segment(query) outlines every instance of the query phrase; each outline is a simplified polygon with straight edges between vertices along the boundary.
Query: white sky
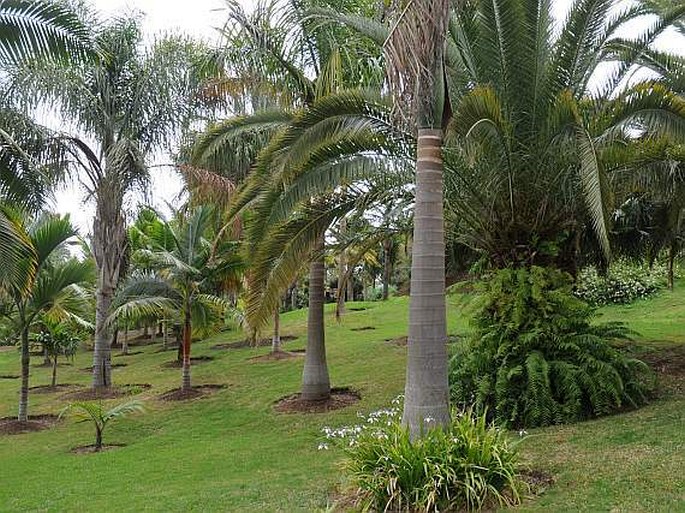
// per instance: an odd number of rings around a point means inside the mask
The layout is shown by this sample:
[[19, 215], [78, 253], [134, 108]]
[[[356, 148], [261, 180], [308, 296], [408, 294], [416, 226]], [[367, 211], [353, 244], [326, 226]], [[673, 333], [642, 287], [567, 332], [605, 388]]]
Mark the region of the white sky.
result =
[[[217, 28], [222, 26], [225, 20], [225, 15], [222, 10], [226, 4], [222, 0], [89, 0], [105, 16], [112, 14], [122, 14], [135, 9], [145, 13], [144, 28], [149, 35], [163, 32], [181, 31], [215, 44], [218, 40]], [[83, 235], [89, 233], [92, 227], [93, 207], [91, 203], [84, 203], [82, 190], [76, 185], [56, 193], [56, 210], [62, 213], [69, 213]], [[151, 184], [147, 200], [161, 210], [165, 212], [167, 202], [175, 203], [182, 184], [171, 168], [156, 167], [151, 170]], [[672, 33], [663, 35], [658, 44], [659, 49], [682, 52], [685, 48], [685, 43], [682, 38]], [[573, 0], [553, 0], [555, 15], [558, 19], [564, 17]], [[141, 198], [131, 198], [127, 207], [134, 209]], [[255, 2], [251, 0], [239, 0], [248, 10]], [[648, 22], [644, 20], [638, 20], [634, 23], [643, 25], [634, 28], [638, 31]], [[631, 0], [623, 0], [623, 4], [628, 5]], [[159, 161], [165, 162], [166, 158]]]

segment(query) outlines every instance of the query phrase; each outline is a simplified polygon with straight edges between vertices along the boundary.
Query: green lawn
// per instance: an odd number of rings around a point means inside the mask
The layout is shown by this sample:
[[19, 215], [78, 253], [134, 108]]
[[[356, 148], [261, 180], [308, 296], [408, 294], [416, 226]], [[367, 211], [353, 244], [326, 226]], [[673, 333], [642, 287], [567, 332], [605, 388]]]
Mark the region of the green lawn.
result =
[[[146, 413], [114, 423], [105, 434], [105, 442], [125, 442], [125, 447], [98, 454], [78, 455], [68, 452], [74, 446], [92, 443], [91, 426], [68, 420], [52, 430], [24, 435], [0, 436], [0, 511], [161, 511], [319, 511], [328, 508], [332, 492], [342, 481], [338, 464], [341, 455], [335, 451], [317, 451], [321, 426], [354, 423], [357, 411], [368, 411], [385, 406], [403, 389], [405, 348], [384, 341], [406, 335], [407, 298], [397, 298], [384, 303], [356, 303], [369, 309], [349, 312], [338, 326], [329, 310], [327, 339], [332, 383], [336, 386], [352, 386], [364, 397], [357, 406], [325, 415], [275, 414], [271, 406], [279, 397], [298, 390], [302, 359], [267, 362], [252, 362], [248, 359], [269, 349], [211, 350], [213, 344], [240, 339], [240, 333], [223, 334], [193, 345], [194, 355], [211, 355], [217, 359], [193, 367], [194, 383], [224, 383], [228, 387], [206, 398], [184, 403], [161, 402], [155, 396], [180, 384], [180, 369], [165, 369], [160, 364], [175, 357], [174, 352], [158, 353], [159, 345], [142, 347], [143, 354], [114, 360], [129, 362], [127, 367], [113, 370], [116, 383], [151, 383], [152, 388], [137, 396], [145, 401]], [[670, 379], [663, 398], [640, 410], [571, 426], [535, 430], [520, 446], [529, 465], [553, 474], [557, 482], [542, 495], [517, 509], [524, 511], [636, 511], [685, 512], [685, 397], [682, 384]], [[685, 324], [685, 288], [629, 307], [604, 308], [602, 318], [623, 320], [642, 333], [637, 350], [642, 352], [665, 346], [682, 347]], [[286, 344], [286, 349], [304, 348], [305, 310], [283, 315], [283, 333], [302, 337]], [[90, 364], [90, 353], [81, 353], [73, 365], [59, 368], [59, 381], [88, 384], [90, 375], [80, 369]], [[0, 379], [0, 416], [15, 415], [19, 380]], [[31, 395], [30, 413], [56, 413], [65, 405], [60, 393]], [[14, 350], [0, 352], [0, 375], [19, 374], [19, 356]], [[452, 334], [464, 333], [468, 328], [458, 306], [450, 305], [449, 330]], [[32, 367], [32, 385], [49, 383], [49, 369]], [[350, 329], [368, 326], [377, 329], [357, 331]]]

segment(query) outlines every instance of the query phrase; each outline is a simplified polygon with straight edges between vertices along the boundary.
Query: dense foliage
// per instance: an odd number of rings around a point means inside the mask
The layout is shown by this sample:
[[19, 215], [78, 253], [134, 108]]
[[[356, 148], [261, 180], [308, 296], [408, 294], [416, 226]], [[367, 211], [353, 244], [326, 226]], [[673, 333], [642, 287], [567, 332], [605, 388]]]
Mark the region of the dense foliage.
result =
[[[470, 411], [455, 414], [454, 419], [446, 429], [430, 429], [421, 437], [412, 440], [408, 429], [400, 421], [399, 399], [395, 399], [392, 408], [371, 413], [361, 425], [335, 429], [323, 428], [327, 439], [343, 446], [347, 457], [345, 465], [353, 483], [358, 489], [363, 506], [378, 511], [450, 511], [460, 509], [479, 510], [488, 505], [511, 505], [519, 502], [522, 486], [517, 476], [518, 453], [505, 432], [487, 422], [485, 415], [476, 415]], [[329, 444], [323, 443], [318, 447], [327, 448]]]
[[593, 308], [571, 294], [571, 277], [561, 271], [533, 266], [529, 269], [507, 269], [496, 272], [485, 285], [483, 304], [475, 319], [476, 335], [452, 357], [451, 374], [452, 399], [460, 406], [474, 406], [478, 412], [489, 411], [500, 421], [512, 426], [536, 426], [570, 422], [613, 412], [624, 407], [634, 407], [646, 401], [646, 364], [627, 356], [611, 344], [611, 340], [627, 338], [627, 329], [619, 323], [592, 324]]
[[603, 275], [595, 266], [589, 266], [581, 270], [578, 275], [574, 292], [576, 296], [593, 305], [600, 305], [613, 303], [624, 304], [650, 296], [666, 286], [668, 270], [664, 265], [656, 264], [650, 268], [646, 263], [639, 263], [626, 260], [615, 261]]

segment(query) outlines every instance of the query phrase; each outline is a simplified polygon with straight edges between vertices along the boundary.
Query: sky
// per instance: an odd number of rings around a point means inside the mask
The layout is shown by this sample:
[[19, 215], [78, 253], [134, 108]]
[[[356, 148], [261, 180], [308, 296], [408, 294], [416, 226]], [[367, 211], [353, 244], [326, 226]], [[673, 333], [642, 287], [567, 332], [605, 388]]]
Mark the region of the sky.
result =
[[[144, 28], [148, 35], [180, 31], [212, 43], [218, 42], [219, 37], [216, 29], [222, 26], [226, 16], [222, 11], [225, 5], [223, 0], [89, 0], [104, 17], [111, 14], [121, 14], [135, 10], [145, 13]], [[181, 182], [172, 168], [163, 166], [169, 159], [162, 156], [155, 162], [156, 166], [151, 169], [151, 184], [145, 200], [163, 212], [168, 212], [167, 203], [178, 204], [178, 195], [181, 190]], [[56, 192], [55, 209], [61, 213], [69, 213], [83, 235], [91, 231], [94, 209], [92, 203], [84, 202], [84, 194], [77, 184]], [[665, 34], [658, 42], [658, 47], [663, 50], [678, 51], [685, 49], [685, 41], [673, 34]], [[563, 18], [573, 0], [553, 0], [554, 13], [558, 20]], [[127, 206], [135, 211], [136, 204], [144, 198], [139, 196], [129, 198]], [[250, 0], [239, 0], [248, 11], [254, 2]], [[639, 26], [628, 27], [627, 32], [641, 29]], [[634, 23], [644, 25], [648, 21], [642, 20]], [[626, 6], [631, 0], [624, 0]]]

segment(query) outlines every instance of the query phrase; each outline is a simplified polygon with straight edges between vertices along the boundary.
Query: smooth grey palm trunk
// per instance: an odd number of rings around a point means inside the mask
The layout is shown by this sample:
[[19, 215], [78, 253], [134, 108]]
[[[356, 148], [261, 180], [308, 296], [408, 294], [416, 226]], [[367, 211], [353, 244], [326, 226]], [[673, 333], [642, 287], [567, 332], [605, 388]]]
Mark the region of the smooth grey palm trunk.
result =
[[449, 401], [445, 287], [445, 247], [444, 238], [442, 157], [441, 153], [442, 131], [433, 129], [420, 129], [418, 133], [415, 201], [410, 294], [410, 315], [403, 423], [408, 426], [413, 437], [419, 436], [427, 429], [449, 423]]
[[301, 399], [311, 401], [324, 400], [330, 397], [330, 381], [326, 359], [324, 313], [324, 262], [323, 258], [324, 238], [322, 233], [314, 249], [315, 257], [310, 263], [309, 290], [308, 334], [304, 366]]
[[24, 328], [21, 333], [21, 385], [18, 418], [18, 422], [28, 422], [28, 406], [29, 384], [30, 363], [29, 340], [29, 335], [28, 328]]
[[183, 344], [182, 375], [182, 390], [187, 391], [191, 390], [191, 364], [190, 357], [192, 333], [192, 329], [190, 311], [190, 305], [187, 304], [184, 315]]
[[109, 332], [106, 327], [106, 320], [109, 309], [112, 302], [113, 294], [107, 290], [100, 287], [96, 294], [96, 318], [94, 342], [92, 387], [97, 389], [108, 388], [112, 386], [111, 371], [111, 346]]
[[272, 353], [278, 353], [282, 351], [281, 345], [280, 328], [280, 313], [277, 307], [274, 316], [274, 330], [272, 338]]

